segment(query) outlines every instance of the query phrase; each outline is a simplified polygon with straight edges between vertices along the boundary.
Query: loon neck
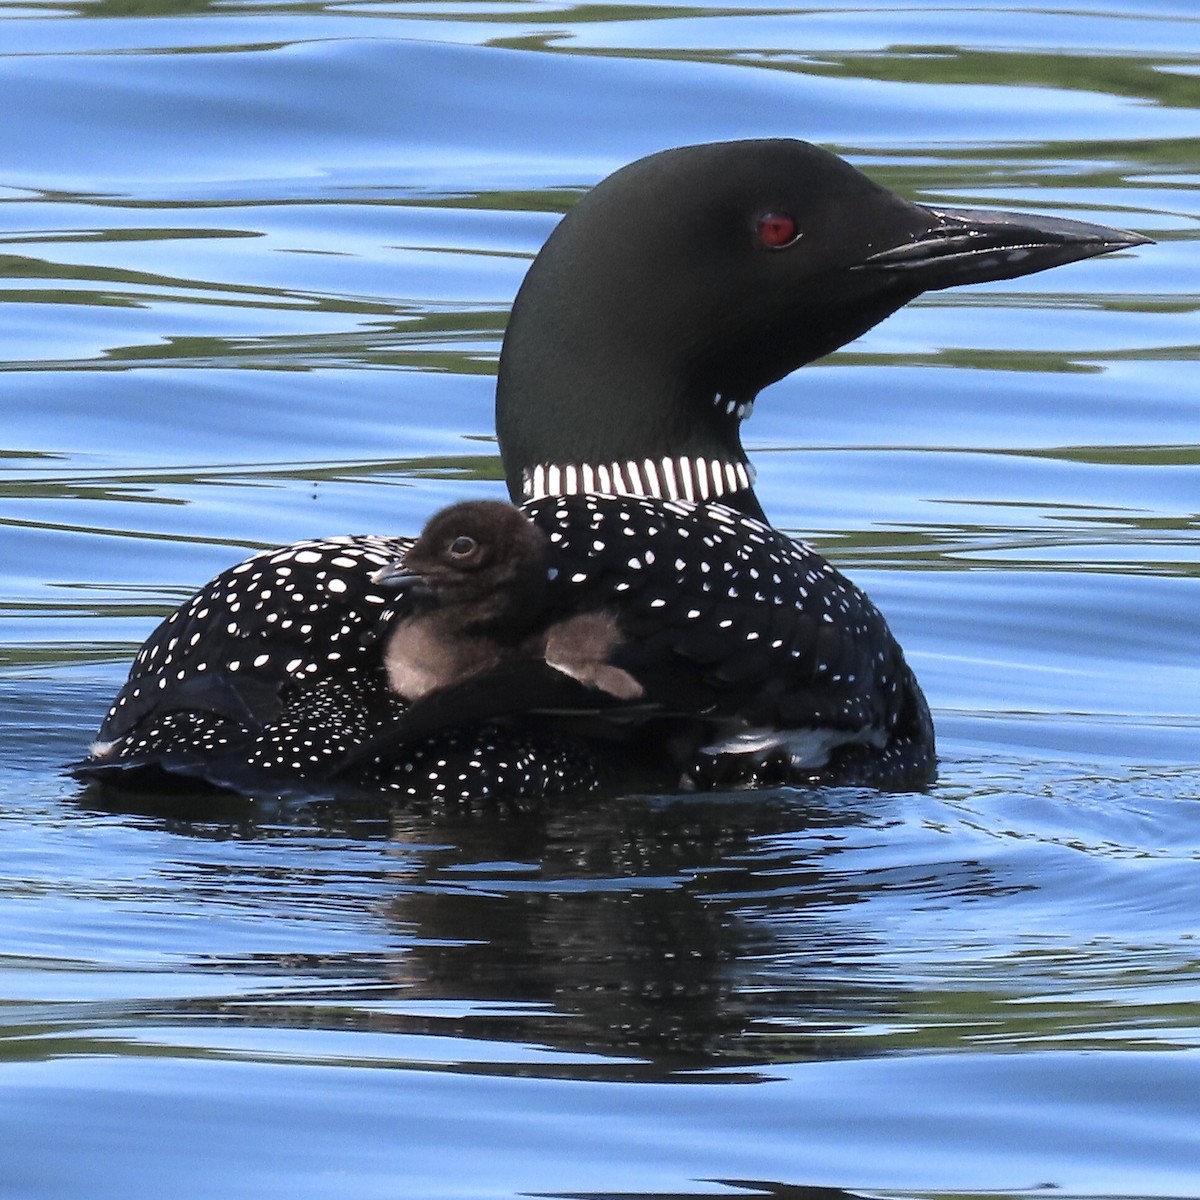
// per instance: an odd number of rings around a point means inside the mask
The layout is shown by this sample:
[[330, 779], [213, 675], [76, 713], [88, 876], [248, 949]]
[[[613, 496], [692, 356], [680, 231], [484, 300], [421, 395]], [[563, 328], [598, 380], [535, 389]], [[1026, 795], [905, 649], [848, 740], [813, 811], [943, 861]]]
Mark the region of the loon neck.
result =
[[608, 402], [593, 400], [587, 411], [604, 419], [581, 420], [578, 413], [555, 412], [544, 403], [520, 408], [523, 418], [536, 411], [543, 418], [534, 426], [524, 419], [515, 448], [509, 440], [502, 442], [508, 484], [512, 500], [519, 502], [553, 496], [593, 493], [694, 502], [719, 501], [757, 518], [764, 515], [753, 490], [755, 471], [741, 447], [740, 424], [753, 413], [754, 402], [728, 399], [719, 392], [681, 406], [669, 396], [655, 405], [644, 393], [639, 404], [628, 404], [629, 392], [620, 388]]
[[566, 330], [559, 319], [551, 337], [545, 336], [544, 314], [539, 321], [542, 336], [529, 340], [518, 308], [505, 339], [497, 385], [496, 427], [510, 496], [516, 503], [556, 495], [595, 493], [698, 502], [717, 500], [757, 518], [763, 514], [753, 490], [755, 473], [741, 446], [740, 427], [754, 410], [754, 390], [719, 390], [710, 380], [687, 382], [688, 371], [675, 365], [669, 370], [643, 356], [612, 348], [612, 342]]
[[753, 490], [754, 468], [744, 459], [699, 458], [686, 456], [664, 456], [658, 459], [646, 458], [602, 463], [541, 463], [522, 470], [519, 499], [525, 501], [554, 496], [594, 493], [694, 502], [718, 501], [749, 515], [762, 518], [763, 514]]

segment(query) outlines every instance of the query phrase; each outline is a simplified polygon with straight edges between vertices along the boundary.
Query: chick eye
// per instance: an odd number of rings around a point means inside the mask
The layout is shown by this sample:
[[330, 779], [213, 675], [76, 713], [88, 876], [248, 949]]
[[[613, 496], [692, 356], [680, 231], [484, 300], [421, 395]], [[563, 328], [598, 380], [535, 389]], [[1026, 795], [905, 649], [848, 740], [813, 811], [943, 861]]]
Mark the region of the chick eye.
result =
[[789, 214], [771, 211], [759, 216], [756, 226], [756, 233], [761, 243], [771, 249], [779, 249], [790, 245], [800, 237], [795, 219]]
[[472, 553], [477, 547], [477, 542], [471, 537], [464, 535], [460, 535], [451, 542], [448, 548], [450, 554], [455, 557], [464, 557]]

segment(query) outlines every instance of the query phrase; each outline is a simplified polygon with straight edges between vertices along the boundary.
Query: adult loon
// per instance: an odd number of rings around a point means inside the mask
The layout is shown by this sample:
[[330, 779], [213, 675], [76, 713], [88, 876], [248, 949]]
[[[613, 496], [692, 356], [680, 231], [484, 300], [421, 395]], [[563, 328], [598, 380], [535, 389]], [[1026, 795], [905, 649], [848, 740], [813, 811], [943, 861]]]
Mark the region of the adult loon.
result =
[[1044, 216], [929, 207], [902, 200], [829, 152], [796, 140], [760, 140], [685, 147], [648, 156], [604, 179], [565, 215], [533, 263], [515, 301], [501, 356], [495, 423], [510, 493], [564, 559], [551, 586], [562, 612], [606, 611], [621, 623], [631, 677], [653, 703], [671, 712], [669, 734], [622, 736], [618, 717], [545, 716], [542, 696], [483, 695], [432, 727], [389, 741], [411, 706], [388, 682], [384, 654], [405, 603], [376, 579], [412, 540], [361, 535], [308, 542], [265, 552], [224, 572], [167, 618], [145, 643], [77, 775], [159, 785], [166, 773], [249, 792], [328, 787], [331, 779], [413, 796], [543, 798], [599, 786], [612, 762], [635, 744], [640, 767], [649, 746], [669, 746], [659, 777], [702, 787], [777, 781], [919, 786], [935, 771], [933, 728], [923, 696], [885, 622], [863, 594], [816, 554], [767, 525], [739, 435], [761, 388], [851, 340], [924, 291], [1010, 278], [1149, 241], [1136, 234]]

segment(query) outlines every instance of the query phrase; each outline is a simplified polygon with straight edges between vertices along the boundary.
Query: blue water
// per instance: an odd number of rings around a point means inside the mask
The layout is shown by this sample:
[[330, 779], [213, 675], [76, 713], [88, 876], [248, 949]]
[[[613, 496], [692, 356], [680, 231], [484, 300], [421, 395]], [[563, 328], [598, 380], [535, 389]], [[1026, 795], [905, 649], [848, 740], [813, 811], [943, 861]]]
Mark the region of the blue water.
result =
[[[233, 1197], [830, 1196], [1200, 1196], [1200, 320], [1200, 14], [1192, 0], [813, 4], [803, 7], [561, 5], [549, 3], [96, 3], [0, 5], [0, 1106], [0, 1198]], [[1157, 245], [1006, 284], [923, 298], [848, 349], [770, 389], [746, 432], [766, 509], [870, 589], [917, 667], [940, 729], [940, 783], [922, 796], [843, 791], [580, 800], [532, 818], [218, 806], [109, 812], [60, 772], [87, 744], [137, 645], [169, 608], [248, 549], [332, 532], [409, 532], [449, 499], [502, 494], [490, 402], [507, 308], [530, 259], [572, 197], [623, 162], [667, 145], [769, 134], [824, 143], [913, 199], [1058, 213], [1144, 231]]]

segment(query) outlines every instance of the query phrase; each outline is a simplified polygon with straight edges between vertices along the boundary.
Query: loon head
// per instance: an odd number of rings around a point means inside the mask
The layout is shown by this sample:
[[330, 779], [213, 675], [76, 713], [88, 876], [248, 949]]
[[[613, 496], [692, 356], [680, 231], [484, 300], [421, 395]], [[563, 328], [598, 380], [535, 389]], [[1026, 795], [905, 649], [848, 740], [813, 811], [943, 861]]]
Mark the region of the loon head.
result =
[[723, 501], [761, 516], [739, 431], [760, 389], [855, 338], [924, 291], [1010, 278], [1149, 241], [1137, 234], [1035, 215], [929, 207], [905, 201], [826, 150], [796, 140], [757, 140], [690, 146], [657, 153], [625, 167], [598, 184], [567, 213], [532, 264], [515, 301], [500, 361], [495, 422], [511, 497], [517, 501], [543, 495], [598, 491]]
[[540, 609], [547, 586], [548, 540], [545, 533], [513, 506], [495, 501], [466, 501], [444, 508], [429, 519], [418, 539], [402, 558], [373, 573], [372, 582], [407, 593], [419, 606], [457, 610], [464, 628], [495, 623], [509, 624], [518, 632], [533, 623]]

